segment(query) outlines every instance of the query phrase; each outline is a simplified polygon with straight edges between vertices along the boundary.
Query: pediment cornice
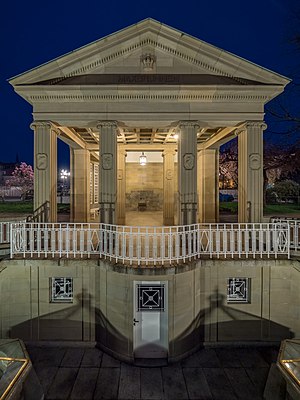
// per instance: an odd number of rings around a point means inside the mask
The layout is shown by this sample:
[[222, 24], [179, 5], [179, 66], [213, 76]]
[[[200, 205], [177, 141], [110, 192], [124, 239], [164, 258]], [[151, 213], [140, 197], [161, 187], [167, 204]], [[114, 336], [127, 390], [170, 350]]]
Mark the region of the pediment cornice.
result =
[[17, 89], [17, 85], [28, 84], [43, 80], [56, 78], [58, 79], [79, 75], [91, 73], [104, 66], [125, 58], [132, 53], [139, 51], [144, 48], [149, 48], [175, 58], [206, 73], [236, 78], [238, 76], [242, 78], [259, 80], [265, 83], [278, 84], [285, 86], [290, 80], [274, 72], [268, 70], [198, 39], [192, 37], [151, 19], [148, 19], [90, 44], [11, 79], [10, 83]]
[[224, 86], [220, 87], [214, 86], [179, 87], [169, 88], [154, 87], [149, 90], [149, 87], [135, 87], [133, 92], [130, 87], [119, 89], [115, 87], [107, 87], [100, 91], [98, 86], [85, 88], [71, 87], [63, 87], [64, 90], [59, 90], [58, 86], [47, 87], [32, 86], [19, 89], [18, 93], [31, 104], [58, 102], [63, 103], [86, 102], [100, 102], [111, 103], [138, 102], [143, 101], [159, 103], [160, 102], [191, 102], [189, 103], [198, 102], [247, 102], [265, 103], [269, 101], [281, 92], [284, 88], [277, 86], [265, 86], [261, 87], [253, 86], [238, 86], [233, 89], [232, 86]]

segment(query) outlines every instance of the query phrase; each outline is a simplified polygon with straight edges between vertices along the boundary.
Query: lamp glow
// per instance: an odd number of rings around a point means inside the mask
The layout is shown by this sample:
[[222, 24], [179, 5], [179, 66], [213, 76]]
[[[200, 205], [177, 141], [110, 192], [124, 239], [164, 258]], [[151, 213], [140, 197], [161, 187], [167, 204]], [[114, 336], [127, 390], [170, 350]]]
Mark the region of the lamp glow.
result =
[[145, 166], [147, 162], [147, 158], [145, 154], [144, 153], [143, 151], [140, 157], [139, 156], [139, 161], [141, 166]]

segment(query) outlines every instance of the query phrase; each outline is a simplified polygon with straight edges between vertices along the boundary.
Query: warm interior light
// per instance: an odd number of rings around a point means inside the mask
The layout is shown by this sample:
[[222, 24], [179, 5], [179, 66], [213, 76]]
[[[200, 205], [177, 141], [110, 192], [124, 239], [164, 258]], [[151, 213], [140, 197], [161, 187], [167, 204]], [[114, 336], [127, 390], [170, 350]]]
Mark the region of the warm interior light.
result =
[[173, 137], [176, 141], [177, 140], [179, 136], [178, 134], [174, 134]]
[[141, 165], [143, 166], [146, 165], [147, 161], [147, 158], [145, 154], [144, 153], [143, 151], [140, 157], [139, 156], [140, 164]]

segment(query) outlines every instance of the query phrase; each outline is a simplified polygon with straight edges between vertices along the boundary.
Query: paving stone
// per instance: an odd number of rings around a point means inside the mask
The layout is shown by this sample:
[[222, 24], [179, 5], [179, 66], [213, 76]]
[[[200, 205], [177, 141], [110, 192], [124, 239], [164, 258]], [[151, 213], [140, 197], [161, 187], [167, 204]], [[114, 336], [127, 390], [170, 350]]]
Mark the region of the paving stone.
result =
[[217, 368], [221, 367], [221, 365], [216, 353], [214, 349], [201, 349], [186, 359], [181, 362], [183, 363], [181, 363], [183, 367], [207, 367]]
[[100, 350], [96, 348], [91, 348], [93, 349], [86, 349], [83, 356], [81, 363], [81, 366], [84, 367], [100, 367], [103, 354], [104, 353]]
[[105, 353], [103, 353], [102, 361], [101, 366], [101, 367], [105, 368], [109, 368], [110, 367], [115, 368], [120, 367], [121, 364], [119, 360], [116, 359]]
[[101, 368], [98, 377], [95, 391], [94, 396], [94, 400], [107, 399], [118, 399], [118, 391], [120, 372], [120, 368]]
[[83, 348], [69, 348], [65, 353], [65, 354], [62, 360], [61, 365], [63, 367], [68, 367], [79, 368], [82, 358], [83, 358], [84, 350]]
[[257, 389], [260, 395], [263, 395], [264, 390], [269, 371], [269, 368], [245, 368], [246, 372], [250, 378], [253, 384]]
[[73, 400], [93, 400], [94, 391], [96, 386], [99, 370], [98, 368], [94, 368], [88, 367], [90, 368], [80, 368], [72, 391], [70, 399]]
[[[52, 347], [51, 348], [37, 347], [35, 352], [32, 348], [29, 352], [30, 357], [34, 363], [35, 365], [39, 365], [40, 364], [44, 366], [58, 366], [60, 365], [66, 351], [65, 349]], [[31, 353], [33, 357], [31, 358]]]
[[121, 366], [118, 397], [120, 399], [141, 399], [140, 374], [140, 368], [129, 365], [122, 363]]
[[241, 367], [241, 363], [239, 359], [235, 353], [235, 350], [232, 348], [219, 348], [215, 350], [218, 358], [220, 360], [222, 368], [223, 367], [237, 367], [235, 368]]
[[209, 400], [213, 399], [211, 392], [204, 374], [201, 368], [183, 368], [183, 372], [187, 388], [189, 399], [202, 400]]
[[272, 364], [269, 371], [264, 392], [264, 396], [263, 394], [265, 400], [285, 400], [286, 398], [286, 383], [276, 364]]
[[77, 376], [78, 370], [77, 368], [59, 368], [59, 369], [51, 385], [46, 398], [48, 400], [64, 400], [68, 399], [71, 392]]
[[48, 390], [51, 385], [56, 374], [58, 370], [58, 367], [48, 367], [40, 365], [38, 368], [35, 368], [36, 373], [39, 380], [42, 386], [45, 395], [47, 394]]
[[239, 348], [234, 350], [236, 355], [239, 359], [243, 367], [248, 368], [253, 368], [253, 367], [257, 368], [261, 368], [265, 367], [265, 368], [269, 367], [269, 366], [260, 354], [255, 348]]
[[262, 398], [257, 388], [256, 389], [246, 372], [243, 368], [224, 368], [224, 372], [225, 372], [233, 388], [235, 393], [239, 399], [246, 400], [261, 400]]
[[182, 368], [174, 366], [164, 367], [162, 369], [163, 384], [165, 399], [171, 399], [169, 400], [180, 399], [188, 399], [188, 395], [186, 386], [182, 370]]
[[276, 363], [278, 356], [279, 348], [277, 347], [273, 347], [273, 346], [271, 347], [265, 347], [257, 348], [257, 350], [259, 353], [268, 364], [271, 365], [272, 363]]
[[228, 379], [221, 368], [202, 368], [214, 400], [232, 400], [237, 399], [236, 395], [235, 395]]
[[162, 375], [160, 368], [141, 368], [141, 399], [146, 399], [159, 400], [164, 398], [163, 390]]

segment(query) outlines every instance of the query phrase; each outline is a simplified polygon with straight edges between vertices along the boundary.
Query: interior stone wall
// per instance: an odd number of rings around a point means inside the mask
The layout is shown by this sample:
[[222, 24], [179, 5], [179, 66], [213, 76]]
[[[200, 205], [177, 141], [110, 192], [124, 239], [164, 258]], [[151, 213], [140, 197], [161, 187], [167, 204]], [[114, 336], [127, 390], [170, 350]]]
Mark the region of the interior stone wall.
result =
[[[202, 260], [173, 268], [149, 268], [137, 269], [113, 265], [108, 262], [93, 260], [7, 260], [0, 262], [0, 338], [17, 337], [26, 340], [61, 340], [96, 341], [113, 354], [131, 361], [133, 352], [133, 289], [134, 281], [156, 280], [168, 282], [168, 315], [169, 357], [174, 360], [187, 354], [201, 344], [217, 342], [279, 341], [285, 338], [300, 336], [300, 292], [300, 269], [297, 261], [285, 260]], [[74, 300], [71, 304], [51, 303], [49, 281], [50, 277], [73, 277], [74, 285]], [[250, 301], [246, 303], [227, 303], [227, 280], [231, 277], [243, 277], [250, 278]]]
[[138, 211], [143, 203], [143, 209], [150, 211], [161, 211], [163, 208], [163, 163], [149, 163], [143, 167], [138, 163], [126, 163], [126, 209], [132, 211]]

